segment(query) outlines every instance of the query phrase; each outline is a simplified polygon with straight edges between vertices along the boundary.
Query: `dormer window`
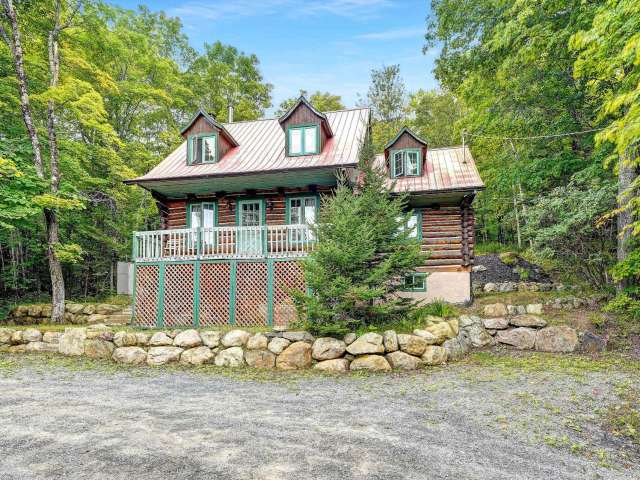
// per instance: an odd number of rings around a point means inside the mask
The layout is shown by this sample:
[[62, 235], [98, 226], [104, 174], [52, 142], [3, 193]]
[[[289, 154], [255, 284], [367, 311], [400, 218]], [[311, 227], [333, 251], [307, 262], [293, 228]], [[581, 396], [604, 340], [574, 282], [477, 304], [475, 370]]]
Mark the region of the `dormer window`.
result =
[[319, 125], [315, 124], [311, 124], [309, 125], [293, 125], [288, 127], [287, 137], [288, 153], [289, 156], [295, 156], [316, 154], [319, 153], [320, 138], [319, 131]]
[[217, 134], [209, 132], [210, 133], [188, 136], [188, 164], [198, 164], [215, 163], [217, 160]]
[[410, 176], [420, 176], [421, 172], [420, 149], [404, 149], [400, 150], [391, 150], [391, 176], [394, 178]]

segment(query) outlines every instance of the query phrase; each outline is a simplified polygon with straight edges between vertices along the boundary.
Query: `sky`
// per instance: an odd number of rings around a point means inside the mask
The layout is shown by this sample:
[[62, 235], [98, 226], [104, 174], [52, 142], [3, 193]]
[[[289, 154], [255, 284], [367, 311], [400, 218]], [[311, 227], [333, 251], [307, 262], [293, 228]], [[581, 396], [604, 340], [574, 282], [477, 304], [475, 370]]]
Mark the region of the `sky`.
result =
[[371, 69], [393, 64], [400, 64], [401, 74], [408, 92], [438, 87], [432, 72], [438, 50], [434, 49], [422, 54], [426, 20], [430, 4], [425, 0], [260, 0], [110, 0], [113, 4], [132, 9], [143, 3], [154, 11], [162, 10], [172, 17], [179, 17], [192, 46], [201, 50], [203, 45], [218, 40], [231, 45], [248, 54], [256, 54], [260, 61], [260, 69], [265, 80], [273, 85], [273, 106], [268, 113], [272, 113], [283, 99], [298, 95], [299, 89], [328, 91], [341, 96], [346, 107], [355, 106], [359, 94], [364, 96], [368, 89]]

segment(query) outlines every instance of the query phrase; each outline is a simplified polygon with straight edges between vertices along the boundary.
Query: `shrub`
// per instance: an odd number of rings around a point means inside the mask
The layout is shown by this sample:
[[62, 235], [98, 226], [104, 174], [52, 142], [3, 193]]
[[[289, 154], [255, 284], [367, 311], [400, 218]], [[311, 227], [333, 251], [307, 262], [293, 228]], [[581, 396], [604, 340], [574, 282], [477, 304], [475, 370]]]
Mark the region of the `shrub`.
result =
[[318, 242], [315, 251], [302, 263], [309, 293], [294, 293], [298, 316], [306, 322], [306, 328], [320, 334], [337, 334], [399, 320], [410, 314], [417, 304], [414, 300], [399, 297], [396, 293], [402, 288], [405, 276], [424, 263], [427, 256], [421, 251], [420, 242], [412, 237], [406, 226], [412, 213], [405, 213], [407, 195], [393, 195], [385, 174], [371, 165], [372, 147], [367, 143], [361, 153], [360, 169], [362, 173], [357, 189], [353, 189], [344, 182], [340, 183], [334, 195], [323, 200], [318, 223], [313, 228]]

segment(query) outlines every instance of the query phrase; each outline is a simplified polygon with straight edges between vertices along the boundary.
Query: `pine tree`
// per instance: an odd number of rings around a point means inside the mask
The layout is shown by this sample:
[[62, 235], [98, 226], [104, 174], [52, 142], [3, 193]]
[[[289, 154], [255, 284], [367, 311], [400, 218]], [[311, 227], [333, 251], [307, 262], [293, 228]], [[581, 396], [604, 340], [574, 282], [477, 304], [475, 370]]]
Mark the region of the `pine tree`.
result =
[[341, 181], [334, 195], [323, 200], [319, 221], [313, 228], [318, 241], [317, 249], [303, 263], [308, 294], [295, 294], [299, 316], [305, 320], [307, 328], [318, 333], [344, 333], [356, 328], [397, 320], [409, 314], [417, 306], [415, 301], [396, 295], [403, 285], [405, 276], [424, 263], [427, 256], [421, 252], [420, 243], [406, 227], [412, 212], [405, 212], [408, 198], [406, 194], [395, 195], [384, 172], [373, 165], [373, 149], [368, 141], [362, 149], [359, 167], [361, 171], [360, 180], [354, 188]]

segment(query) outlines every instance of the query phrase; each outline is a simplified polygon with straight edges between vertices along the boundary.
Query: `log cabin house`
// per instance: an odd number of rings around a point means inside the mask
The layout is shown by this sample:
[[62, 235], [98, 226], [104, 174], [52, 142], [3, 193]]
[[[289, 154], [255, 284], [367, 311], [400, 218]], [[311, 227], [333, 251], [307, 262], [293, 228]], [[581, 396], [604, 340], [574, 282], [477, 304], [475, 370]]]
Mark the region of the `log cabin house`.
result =
[[[285, 324], [296, 317], [288, 291], [306, 288], [299, 261], [314, 249], [314, 236], [308, 225], [316, 220], [322, 195], [329, 195], [337, 184], [337, 173], [357, 182], [358, 153], [370, 127], [370, 112], [367, 107], [320, 113], [303, 96], [281, 118], [222, 123], [200, 110], [182, 131], [184, 142], [146, 175], [126, 181], [151, 191], [159, 210], [162, 230], [133, 233], [135, 323], [146, 326], [208, 326], [226, 324], [245, 326]], [[413, 215], [409, 226], [430, 254], [426, 264], [405, 280], [405, 295], [428, 301], [439, 297], [459, 304], [471, 299], [470, 271], [473, 262], [474, 228], [472, 202], [477, 191], [484, 187], [468, 148], [429, 148], [427, 142], [405, 127], [386, 146], [374, 161], [388, 172], [390, 184], [395, 182], [395, 191], [408, 191]]]

